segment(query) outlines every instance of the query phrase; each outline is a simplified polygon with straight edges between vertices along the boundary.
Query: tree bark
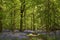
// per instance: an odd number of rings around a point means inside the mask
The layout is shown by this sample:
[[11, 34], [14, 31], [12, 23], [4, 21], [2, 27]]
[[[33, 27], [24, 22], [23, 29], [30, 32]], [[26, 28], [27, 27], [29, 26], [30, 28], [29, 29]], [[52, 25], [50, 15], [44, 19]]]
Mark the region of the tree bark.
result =
[[20, 12], [21, 10], [20, 14], [21, 12], [20, 17], [21, 17], [20, 20], [20, 32], [24, 31], [23, 30], [23, 16], [25, 8], [25, 0], [23, 0], [21, 3], [21, 8]]

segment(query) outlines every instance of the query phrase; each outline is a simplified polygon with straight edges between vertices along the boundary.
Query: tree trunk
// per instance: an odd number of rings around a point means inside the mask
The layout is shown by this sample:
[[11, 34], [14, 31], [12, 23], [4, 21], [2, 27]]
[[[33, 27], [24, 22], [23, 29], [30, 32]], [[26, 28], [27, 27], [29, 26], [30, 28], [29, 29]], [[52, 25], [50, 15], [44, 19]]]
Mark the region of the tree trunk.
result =
[[20, 18], [21, 16], [20, 21], [20, 32], [24, 31], [23, 30], [23, 16], [25, 8], [25, 0], [23, 0], [21, 3], [21, 11], [20, 9], [21, 13]]
[[26, 6], [25, 4], [24, 15], [24, 29], [26, 29]]
[[0, 32], [2, 32], [2, 17], [0, 15]]
[[[3, 13], [2, 8], [0, 5], [0, 32], [2, 32], [2, 20], [3, 16], [1, 15], [3, 14], [2, 11]], [[2, 0], [1, 1], [1, 5], [3, 5]]]
[[35, 30], [35, 22], [34, 13], [33, 16], [33, 30]]

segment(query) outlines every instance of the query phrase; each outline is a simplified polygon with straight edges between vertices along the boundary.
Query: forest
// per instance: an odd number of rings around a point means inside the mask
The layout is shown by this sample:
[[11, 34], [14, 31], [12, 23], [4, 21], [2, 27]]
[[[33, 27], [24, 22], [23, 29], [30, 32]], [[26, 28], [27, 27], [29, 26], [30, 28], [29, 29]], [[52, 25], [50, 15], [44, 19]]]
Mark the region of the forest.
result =
[[0, 40], [60, 40], [60, 0], [0, 0]]

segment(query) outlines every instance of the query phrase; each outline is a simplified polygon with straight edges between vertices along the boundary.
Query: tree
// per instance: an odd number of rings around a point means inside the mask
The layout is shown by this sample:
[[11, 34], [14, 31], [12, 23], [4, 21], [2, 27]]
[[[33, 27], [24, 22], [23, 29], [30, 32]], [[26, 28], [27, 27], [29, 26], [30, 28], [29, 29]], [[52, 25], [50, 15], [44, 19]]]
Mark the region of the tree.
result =
[[34, 9], [33, 7], [33, 14], [32, 12], [33, 20], [33, 30], [35, 30], [35, 17], [34, 12], [35, 14]]
[[3, 5], [2, 0], [0, 0], [1, 1], [0, 8], [0, 32], [2, 32], [2, 24], [3, 14], [2, 10], [3, 12], [2, 3]]
[[21, 10], [21, 14], [20, 18], [21, 16], [20, 23], [20, 30], [22, 33], [23, 29], [23, 16], [25, 8], [25, 0], [21, 0], [21, 7], [20, 12]]
[[0, 32], [2, 32], [2, 8], [0, 8], [1, 9], [0, 12], [1, 10], [0, 15]]

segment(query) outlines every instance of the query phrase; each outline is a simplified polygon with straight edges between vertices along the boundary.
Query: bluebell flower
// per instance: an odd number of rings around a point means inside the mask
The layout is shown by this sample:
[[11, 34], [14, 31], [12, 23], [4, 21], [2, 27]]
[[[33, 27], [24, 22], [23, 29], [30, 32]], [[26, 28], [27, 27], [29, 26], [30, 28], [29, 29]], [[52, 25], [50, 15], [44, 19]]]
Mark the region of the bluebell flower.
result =
[[23, 38], [29, 38], [26, 36], [20, 36], [22, 35], [18, 36], [18, 38], [22, 39]]
[[4, 30], [1, 32], [10, 32], [10, 30], [6, 29], [8, 30]]

